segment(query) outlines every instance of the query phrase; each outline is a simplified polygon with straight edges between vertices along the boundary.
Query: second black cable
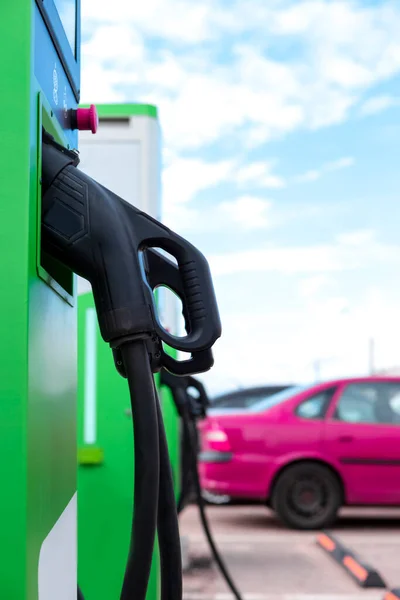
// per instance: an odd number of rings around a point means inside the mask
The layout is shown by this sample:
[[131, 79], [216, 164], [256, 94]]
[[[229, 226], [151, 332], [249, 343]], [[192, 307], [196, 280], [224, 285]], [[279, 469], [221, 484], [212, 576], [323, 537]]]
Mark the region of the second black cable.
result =
[[182, 562], [177, 507], [174, 492], [173, 480], [166, 435], [158, 395], [155, 389], [159, 437], [159, 460], [160, 464], [159, 495], [157, 525], [161, 572], [161, 600], [182, 600]]

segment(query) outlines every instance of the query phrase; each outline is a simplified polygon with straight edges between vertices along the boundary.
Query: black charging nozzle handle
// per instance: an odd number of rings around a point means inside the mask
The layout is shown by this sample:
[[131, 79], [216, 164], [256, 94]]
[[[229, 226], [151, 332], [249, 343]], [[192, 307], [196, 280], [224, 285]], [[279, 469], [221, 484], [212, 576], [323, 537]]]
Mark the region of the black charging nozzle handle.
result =
[[[181, 433], [181, 461], [180, 492], [177, 501], [177, 511], [179, 515], [190, 502], [192, 494], [195, 490], [193, 475], [193, 467], [191, 456], [193, 449], [198, 447], [198, 433], [196, 424], [198, 420], [206, 417], [206, 411], [209, 404], [209, 400], [204, 386], [198, 379], [190, 376], [182, 377], [178, 377], [163, 369], [160, 374], [160, 384], [166, 386], [170, 389], [177, 411], [183, 423], [183, 427]], [[189, 391], [193, 388], [198, 392], [197, 398]]]
[[[183, 238], [104, 187], [76, 168], [79, 163], [78, 154], [59, 146], [50, 135], [43, 131], [42, 158], [42, 249], [91, 283], [102, 337], [115, 349], [127, 338], [148, 337], [159, 343], [155, 354], [160, 356], [161, 361], [154, 361], [154, 371], [163, 366], [177, 375], [191, 374], [208, 370], [212, 365], [209, 351], [221, 334], [221, 325], [209, 266], [203, 254]], [[146, 278], [145, 267], [140, 257], [142, 252], [153, 248], [160, 248], [175, 257], [180, 282], [179, 286], [187, 323], [187, 334], [181, 337], [175, 336], [163, 328], [158, 317], [150, 283]], [[179, 362], [166, 354], [161, 343], [192, 355], [191, 359]], [[156, 285], [169, 284], [160, 277]]]
[[[154, 249], [148, 248], [142, 253], [144, 273], [148, 284], [153, 291], [162, 286], [169, 288], [176, 296], [180, 298], [182, 305], [182, 313], [184, 320], [186, 332], [190, 332], [190, 317], [185, 299], [185, 292], [179, 270], [178, 265], [163, 254]], [[162, 367], [175, 375], [183, 377], [188, 372], [195, 373], [199, 373], [207, 371], [213, 366], [214, 362], [213, 356], [211, 348], [198, 351], [191, 351], [191, 358], [181, 361], [177, 361], [164, 351], [162, 347], [157, 350], [161, 359], [156, 362], [155, 370], [159, 370], [158, 366]], [[114, 360], [117, 370], [121, 376], [126, 377], [121, 356], [120, 349], [113, 348]]]

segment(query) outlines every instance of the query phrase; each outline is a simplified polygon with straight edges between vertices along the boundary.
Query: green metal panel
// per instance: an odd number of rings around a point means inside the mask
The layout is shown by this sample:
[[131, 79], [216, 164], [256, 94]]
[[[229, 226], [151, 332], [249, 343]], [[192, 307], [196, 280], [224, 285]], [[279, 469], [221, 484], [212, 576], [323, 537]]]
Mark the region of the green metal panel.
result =
[[[30, 0], [5, 3], [0, 12], [0, 73], [2, 90], [8, 92], [0, 94], [0, 278], [2, 283], [0, 297], [0, 335], [2, 340], [0, 360], [0, 478], [3, 484], [0, 497], [1, 533], [2, 550], [0, 564], [0, 597], [9, 600], [37, 600], [40, 553], [43, 542], [76, 492], [76, 309], [43, 280], [45, 272], [38, 264], [38, 172], [40, 120], [39, 99], [40, 87], [34, 76], [34, 29], [35, 3]], [[59, 132], [54, 117], [50, 116], [54, 130]]]
[[[78, 311], [78, 392], [79, 396], [78, 413], [78, 440], [81, 456], [81, 462], [78, 474], [79, 577], [79, 581], [85, 596], [99, 600], [106, 600], [119, 597], [128, 553], [132, 513], [134, 468], [132, 422], [130, 414], [130, 400], [127, 382], [116, 372], [110, 348], [102, 339], [97, 325], [95, 342], [96, 362], [96, 442], [92, 445], [85, 444], [84, 438], [85, 422], [85, 358], [88, 341], [85, 335], [88, 310], [94, 309], [93, 295], [88, 293], [79, 296]], [[147, 597], [153, 600], [158, 597], [158, 561], [156, 555]], [[101, 462], [89, 462], [84, 453], [92, 450]]]
[[[0, 276], [3, 283], [1, 289], [0, 334], [3, 341], [0, 351], [0, 451], [3, 459], [0, 463], [0, 480], [7, 483], [7, 493], [0, 494], [0, 515], [7, 515], [1, 522], [3, 548], [8, 548], [0, 563], [0, 588], [2, 597], [15, 598], [25, 598], [27, 585], [25, 573], [26, 536], [28, 527], [27, 506], [27, 413], [26, 400], [28, 393], [27, 357], [28, 353], [28, 306], [29, 286], [27, 272], [31, 261], [31, 273], [34, 268], [31, 257], [35, 239], [28, 239], [28, 231], [32, 231], [31, 192], [34, 182], [30, 167], [30, 143], [31, 139], [30, 102], [31, 14], [29, 9], [30, 1], [8, 6], [9, 19], [0, 19], [0, 37], [3, 47], [14, 49], [15, 57], [11, 62], [9, 52], [0, 52], [0, 70], [2, 85], [9, 93], [0, 95], [0, 134], [2, 141], [0, 152], [0, 228]], [[15, 48], [17, 39], [19, 48], [17, 53]]]

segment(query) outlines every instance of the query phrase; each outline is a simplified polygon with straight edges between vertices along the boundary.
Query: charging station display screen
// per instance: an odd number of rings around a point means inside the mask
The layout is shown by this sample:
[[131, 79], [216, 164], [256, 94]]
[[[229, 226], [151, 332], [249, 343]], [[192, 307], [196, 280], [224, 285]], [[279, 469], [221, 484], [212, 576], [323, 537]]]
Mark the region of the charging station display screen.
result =
[[54, 0], [55, 5], [61, 21], [68, 40], [72, 50], [74, 57], [76, 57], [76, 31], [77, 21], [76, 23], [77, 15], [77, 0]]

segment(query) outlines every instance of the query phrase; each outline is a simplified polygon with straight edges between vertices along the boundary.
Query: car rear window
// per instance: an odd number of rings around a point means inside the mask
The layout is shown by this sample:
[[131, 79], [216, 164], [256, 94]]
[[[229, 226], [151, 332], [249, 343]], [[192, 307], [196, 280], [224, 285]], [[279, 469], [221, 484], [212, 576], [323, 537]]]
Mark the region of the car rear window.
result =
[[217, 397], [211, 401], [210, 409], [231, 408], [247, 408], [267, 398], [292, 386], [277, 386], [275, 390], [274, 388], [258, 389], [251, 389], [224, 395]]
[[279, 404], [304, 391], [313, 386], [294, 386], [284, 390], [280, 392], [269, 396], [260, 400], [254, 404], [249, 408], [249, 411], [254, 412], [261, 412]]

